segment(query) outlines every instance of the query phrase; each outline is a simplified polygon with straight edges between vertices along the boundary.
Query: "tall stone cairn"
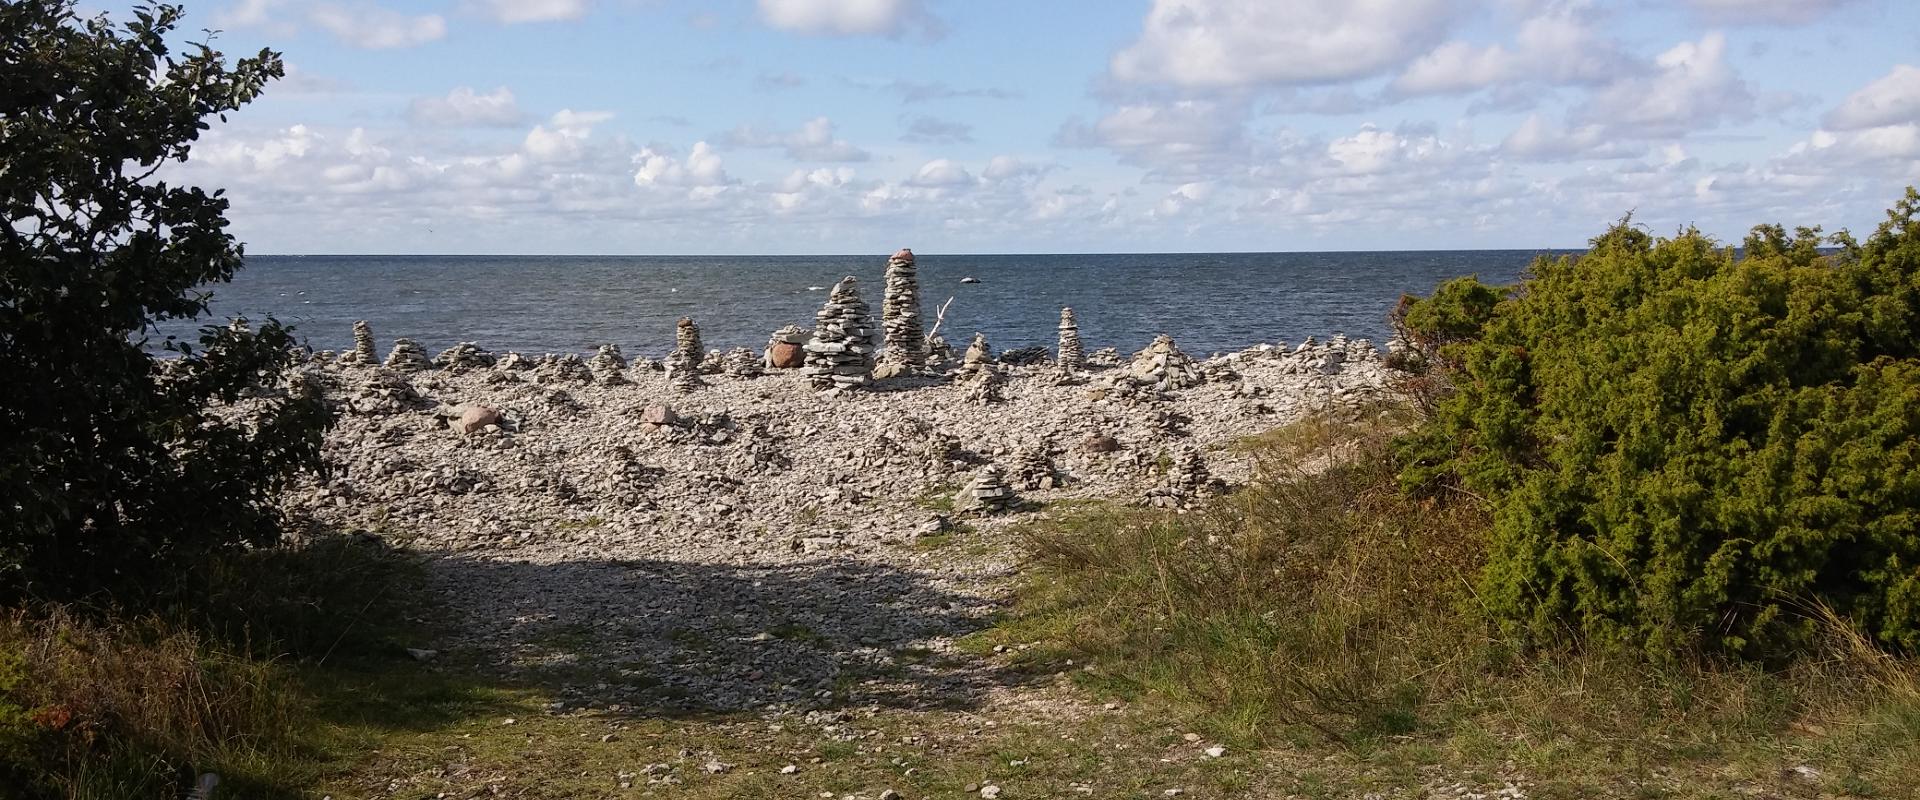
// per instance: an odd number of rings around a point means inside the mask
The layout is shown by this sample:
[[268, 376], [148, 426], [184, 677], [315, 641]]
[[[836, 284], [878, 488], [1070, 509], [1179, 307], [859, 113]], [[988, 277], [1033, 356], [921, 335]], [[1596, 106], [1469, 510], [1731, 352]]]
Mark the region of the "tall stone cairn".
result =
[[396, 339], [394, 347], [390, 352], [384, 363], [386, 367], [403, 372], [417, 372], [432, 368], [432, 363], [423, 349], [411, 339], [405, 337]]
[[685, 392], [693, 390], [702, 383], [697, 373], [706, 354], [698, 326], [689, 318], [681, 318], [676, 325], [676, 347], [666, 360], [669, 386], [676, 391]]
[[914, 256], [911, 250], [903, 248], [891, 256], [886, 270], [882, 309], [885, 343], [882, 362], [920, 367], [926, 363], [927, 346], [922, 323], [920, 295]]
[[350, 357], [342, 360], [351, 363], [363, 365], [373, 365], [379, 363], [374, 336], [368, 322], [364, 320], [355, 321], [353, 326], [354, 348]]
[[1076, 372], [1085, 369], [1085, 355], [1079, 332], [1076, 317], [1071, 307], [1062, 307], [1058, 327], [1058, 347], [1057, 366], [1063, 372]]
[[868, 306], [859, 294], [856, 277], [847, 276], [834, 286], [827, 301], [817, 315], [812, 339], [805, 345], [806, 365], [802, 370], [814, 388], [829, 391], [848, 391], [865, 385], [870, 381], [874, 363], [873, 329]]

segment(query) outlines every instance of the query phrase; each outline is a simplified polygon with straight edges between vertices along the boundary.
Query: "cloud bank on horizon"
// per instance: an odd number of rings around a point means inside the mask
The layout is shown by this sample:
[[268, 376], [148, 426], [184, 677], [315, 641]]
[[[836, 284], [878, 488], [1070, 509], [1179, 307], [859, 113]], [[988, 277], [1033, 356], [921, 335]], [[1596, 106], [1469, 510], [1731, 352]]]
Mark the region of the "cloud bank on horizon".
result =
[[257, 253], [883, 253], [908, 244], [923, 252], [1054, 252], [1576, 247], [1628, 211], [1663, 234], [1689, 223], [1730, 241], [1763, 221], [1870, 230], [1908, 184], [1920, 184], [1920, 4], [1904, 0], [1291, 0], [1063, 0], [1046, 3], [997, 0], [189, 0], [188, 26], [220, 29], [215, 46], [235, 55], [268, 46], [284, 52], [291, 72], [257, 103], [208, 133], [173, 178], [229, 191], [235, 232]]

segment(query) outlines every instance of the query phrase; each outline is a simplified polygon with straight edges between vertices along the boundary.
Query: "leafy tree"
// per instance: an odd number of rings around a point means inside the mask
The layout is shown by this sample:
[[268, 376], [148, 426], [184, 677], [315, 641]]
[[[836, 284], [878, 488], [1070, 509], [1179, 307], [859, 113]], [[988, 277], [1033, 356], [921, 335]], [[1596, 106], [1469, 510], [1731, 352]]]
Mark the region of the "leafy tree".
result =
[[310, 391], [276, 389], [293, 357], [288, 329], [270, 320], [252, 331], [242, 323], [202, 329], [199, 348], [169, 338], [163, 345], [175, 358], [155, 358], [148, 353], [156, 322], [205, 316], [208, 297], [195, 287], [229, 280], [241, 263], [242, 249], [227, 232], [225, 198], [156, 178], [166, 164], [183, 161], [208, 120], [249, 102], [284, 69], [270, 50], [232, 63], [203, 43], [173, 55], [166, 39], [182, 17], [178, 6], [139, 6], [124, 25], [76, 17], [71, 0], [12, 0], [0, 7], [0, 348], [0, 596], [58, 598], [142, 588], [196, 555], [223, 548], [269, 543], [279, 530], [271, 498], [298, 470], [318, 465], [320, 437], [331, 418]]
[[1457, 307], [1412, 308], [1404, 318], [1432, 326], [1429, 335], [1459, 342], [1442, 361], [1454, 388], [1424, 427], [1403, 441], [1403, 481], [1416, 488], [1457, 487], [1488, 499], [1496, 522], [1482, 596], [1489, 609], [1542, 639], [1574, 631], [1586, 638], [1638, 644], [1664, 654], [1699, 645], [1756, 658], [1790, 654], [1813, 632], [1813, 606], [1827, 604], [1891, 647], [1920, 651], [1920, 221], [1920, 196], [1911, 189], [1864, 246], [1844, 234], [1823, 239], [1817, 228], [1756, 227], [1739, 255], [1693, 230], [1659, 240], [1623, 221], [1595, 240], [1584, 256], [1537, 260], [1524, 284], [1503, 292], [1489, 314], [1475, 314], [1484, 291], [1454, 285], [1422, 303]]

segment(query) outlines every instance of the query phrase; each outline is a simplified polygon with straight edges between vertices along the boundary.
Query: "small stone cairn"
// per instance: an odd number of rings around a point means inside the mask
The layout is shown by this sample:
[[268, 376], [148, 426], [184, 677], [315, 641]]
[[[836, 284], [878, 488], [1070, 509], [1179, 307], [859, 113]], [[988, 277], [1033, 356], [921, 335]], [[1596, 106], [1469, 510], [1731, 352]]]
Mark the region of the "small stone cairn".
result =
[[954, 376], [965, 397], [971, 402], [983, 405], [997, 403], [1004, 399], [1002, 392], [1003, 380], [992, 362], [991, 350], [983, 333], [977, 333], [963, 356], [961, 366]]
[[494, 365], [496, 361], [496, 357], [473, 342], [462, 342], [441, 352], [432, 362], [434, 366], [457, 374]]
[[978, 471], [968, 485], [962, 489], [956, 498], [955, 509], [961, 513], [982, 515], [1000, 513], [1018, 505], [1020, 501], [1012, 487], [1008, 485], [1001, 469], [990, 464]]
[[749, 379], [756, 378], [763, 374], [762, 358], [754, 354], [750, 348], [740, 347], [725, 352], [722, 371], [728, 376], [738, 379]]
[[628, 364], [617, 344], [608, 343], [600, 346], [595, 354], [588, 362], [588, 367], [599, 382], [606, 385], [621, 385], [630, 383], [624, 374]]
[[1058, 331], [1057, 365], [1062, 372], [1077, 372], [1084, 369], [1086, 365], [1085, 353], [1079, 334], [1077, 319], [1071, 307], [1063, 307], [1061, 310]]
[[1161, 334], [1146, 348], [1135, 355], [1128, 369], [1128, 377], [1136, 383], [1149, 385], [1160, 391], [1194, 386], [1204, 382], [1204, 376], [1191, 359], [1177, 347], [1170, 336]]
[[403, 372], [417, 372], [431, 369], [433, 365], [423, 349], [411, 339], [402, 337], [397, 339], [384, 364], [387, 368]]
[[1153, 507], [1183, 510], [1194, 508], [1204, 499], [1218, 492], [1219, 486], [1210, 476], [1204, 461], [1196, 448], [1184, 445], [1176, 453], [1170, 469], [1162, 485], [1148, 491], [1145, 503]]
[[804, 366], [806, 356], [804, 346], [811, 339], [812, 331], [795, 325], [787, 325], [772, 334], [764, 353], [764, 364], [769, 369], [794, 369]]
[[1059, 485], [1059, 476], [1051, 457], [1052, 445], [1050, 441], [1043, 439], [1034, 445], [1022, 448], [1016, 452], [1011, 475], [1012, 485], [1020, 490], [1031, 491], [1052, 489]]
[[681, 318], [676, 325], [676, 346], [666, 361], [669, 385], [676, 392], [690, 392], [702, 384], [697, 372], [705, 356], [705, 350], [698, 327], [691, 318]]
[[863, 387], [870, 381], [874, 363], [873, 333], [868, 306], [860, 296], [855, 277], [847, 276], [835, 285], [828, 299], [816, 316], [816, 326], [811, 340], [805, 345], [806, 365], [803, 370], [814, 388], [837, 393]]
[[568, 353], [557, 357], [544, 357], [535, 365], [535, 374], [543, 382], [567, 381], [585, 383], [593, 382], [594, 376], [592, 370], [578, 353]]
[[911, 250], [902, 248], [890, 257], [885, 274], [882, 309], [885, 344], [881, 360], [889, 375], [925, 365], [928, 352], [922, 324], [920, 294], [914, 256]]
[[365, 320], [359, 320], [354, 323], [352, 330], [355, 344], [352, 352], [339, 360], [343, 363], [369, 366], [379, 362], [374, 336], [369, 323]]

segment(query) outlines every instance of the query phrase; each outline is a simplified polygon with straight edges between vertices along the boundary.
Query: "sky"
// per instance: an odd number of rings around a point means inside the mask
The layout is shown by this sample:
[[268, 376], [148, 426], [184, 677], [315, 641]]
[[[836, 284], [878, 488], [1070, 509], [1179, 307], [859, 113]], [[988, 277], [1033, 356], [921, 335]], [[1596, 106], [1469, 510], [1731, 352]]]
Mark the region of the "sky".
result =
[[284, 54], [289, 75], [207, 134], [170, 178], [228, 190], [234, 231], [253, 253], [792, 254], [821, 253], [1194, 252], [1578, 247], [1628, 213], [1660, 235], [1691, 225], [1733, 243], [1759, 222], [1870, 232], [1920, 174], [1920, 0], [570, 0], [185, 0], [190, 39], [215, 29], [214, 47], [236, 58], [267, 46]]

